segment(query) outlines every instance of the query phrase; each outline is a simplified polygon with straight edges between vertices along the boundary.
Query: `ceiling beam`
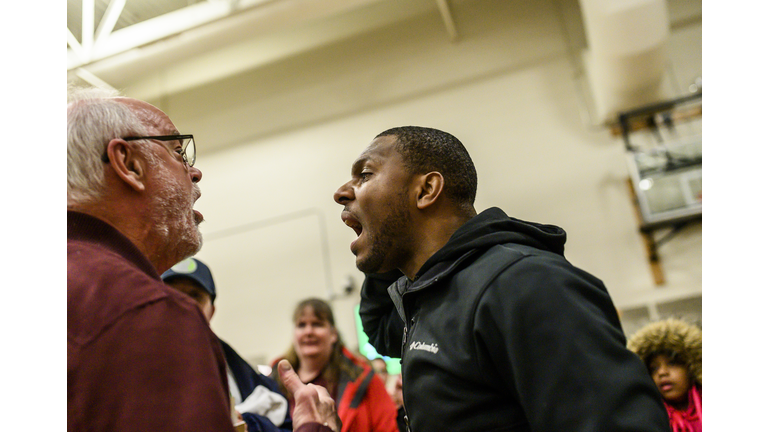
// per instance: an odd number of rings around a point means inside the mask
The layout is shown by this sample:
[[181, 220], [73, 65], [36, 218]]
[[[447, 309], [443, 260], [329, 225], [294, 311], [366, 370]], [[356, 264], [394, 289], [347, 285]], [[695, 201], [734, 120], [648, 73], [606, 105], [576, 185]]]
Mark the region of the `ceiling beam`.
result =
[[102, 18], [96, 31], [95, 40], [97, 44], [105, 40], [112, 31], [117, 21], [125, 6], [126, 0], [111, 0]]
[[125, 0], [112, 0], [99, 27], [97, 43], [93, 43], [93, 0], [83, 0], [83, 41], [82, 45], [85, 56], [81, 57], [69, 50], [67, 54], [67, 70], [71, 70], [130, 50], [180, 34], [188, 30], [222, 19], [235, 12], [251, 8], [267, 3], [274, 3], [276, 0], [240, 0], [236, 2], [222, 1], [212, 1], [199, 3], [113, 31], [114, 25], [125, 4]]
[[95, 4], [94, 0], [82, 0], [81, 45], [85, 56], [89, 58], [93, 45], [95, 10]]
[[[382, 0], [259, 0], [263, 5], [242, 10], [210, 23], [149, 43], [84, 64], [75, 57], [75, 50], [68, 49], [68, 77], [75, 78], [77, 69], [84, 68], [117, 88], [126, 88], [130, 83], [155, 94], [161, 74], [175, 73], [173, 82], [162, 82], [163, 92], [172, 92], [213, 79], [219, 79], [294, 52], [300, 51], [359, 32], [380, 21], [385, 23], [391, 14], [385, 13], [372, 19], [360, 19], [338, 23], [334, 28], [326, 28], [319, 34], [315, 33], [320, 27], [303, 28], [298, 36], [287, 38], [274, 34], [287, 30], [306, 27], [307, 23], [318, 23], [354, 10], [361, 10], [373, 4], [386, 2]], [[111, 32], [109, 40], [127, 33], [129, 27]], [[240, 7], [254, 5], [254, 0], [239, 0]], [[227, 6], [231, 5], [230, 1], [216, 1]], [[250, 54], [243, 56], [243, 48]], [[140, 23], [130, 27], [141, 28]], [[143, 98], [153, 97], [142, 93]], [[383, 8], [393, 11], [397, 8]], [[430, 4], [427, 0], [422, 6]]]
[[77, 39], [71, 31], [67, 28], [67, 42], [73, 54], [74, 55], [82, 59], [84, 56], [83, 48]]
[[82, 68], [79, 68], [74, 71], [75, 76], [79, 77], [79, 78], [93, 86], [108, 89], [115, 90], [112, 86], [88, 71]]

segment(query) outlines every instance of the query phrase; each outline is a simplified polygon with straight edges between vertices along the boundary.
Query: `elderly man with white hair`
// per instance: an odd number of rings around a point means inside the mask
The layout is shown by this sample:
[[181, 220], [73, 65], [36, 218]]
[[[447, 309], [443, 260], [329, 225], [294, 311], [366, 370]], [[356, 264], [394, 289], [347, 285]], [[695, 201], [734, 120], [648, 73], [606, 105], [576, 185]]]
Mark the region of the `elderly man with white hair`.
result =
[[[67, 349], [68, 359], [68, 431], [233, 431], [225, 362], [218, 342], [197, 305], [184, 294], [164, 284], [159, 275], [181, 260], [195, 254], [203, 246], [199, 226], [204, 216], [192, 207], [201, 194], [197, 184], [203, 175], [195, 166], [195, 138], [180, 133], [165, 113], [146, 102], [95, 89], [70, 89], [68, 99], [67, 114], [67, 209], [68, 295]], [[282, 377], [303, 405], [294, 419], [294, 427], [302, 432], [340, 430], [333, 403], [327, 393], [300, 383], [291, 369], [281, 368]]]

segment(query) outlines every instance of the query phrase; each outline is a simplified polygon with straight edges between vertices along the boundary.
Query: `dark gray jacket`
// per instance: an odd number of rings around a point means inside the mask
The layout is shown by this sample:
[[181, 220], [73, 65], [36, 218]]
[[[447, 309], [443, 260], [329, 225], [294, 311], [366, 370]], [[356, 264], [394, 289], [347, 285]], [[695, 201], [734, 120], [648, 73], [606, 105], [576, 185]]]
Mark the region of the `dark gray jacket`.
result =
[[363, 325], [372, 345], [382, 354], [402, 358], [405, 408], [412, 432], [460, 431], [529, 431], [574, 432], [669, 431], [668, 420], [659, 393], [640, 359], [627, 349], [615, 308], [601, 280], [571, 265], [563, 256], [566, 233], [559, 227], [526, 222], [511, 218], [498, 208], [490, 208], [469, 221], [452, 236], [448, 243], [425, 263], [413, 282], [403, 276], [385, 290], [394, 274], [368, 275], [364, 284], [360, 311]]

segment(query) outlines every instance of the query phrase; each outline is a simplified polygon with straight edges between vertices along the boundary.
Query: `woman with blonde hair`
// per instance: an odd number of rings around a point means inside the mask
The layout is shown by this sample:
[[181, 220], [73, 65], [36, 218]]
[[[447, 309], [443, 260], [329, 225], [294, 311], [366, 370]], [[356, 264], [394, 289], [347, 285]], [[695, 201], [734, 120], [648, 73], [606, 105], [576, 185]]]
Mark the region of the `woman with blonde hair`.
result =
[[[342, 432], [398, 432], [396, 420], [397, 410], [387, 391], [383, 382], [376, 374], [367, 361], [346, 349], [335, 326], [335, 321], [331, 307], [325, 301], [315, 298], [300, 301], [293, 314], [294, 332], [292, 345], [284, 355], [273, 362], [275, 366], [283, 357], [290, 362], [302, 382], [325, 387], [336, 402], [337, 410], [342, 423]], [[289, 406], [292, 413], [294, 402], [289, 396]]]
[[648, 368], [650, 374], [659, 389], [668, 413], [672, 432], [702, 432], [702, 332], [698, 327], [678, 319], [668, 319], [649, 324], [638, 331], [628, 342], [628, 348], [639, 355]]

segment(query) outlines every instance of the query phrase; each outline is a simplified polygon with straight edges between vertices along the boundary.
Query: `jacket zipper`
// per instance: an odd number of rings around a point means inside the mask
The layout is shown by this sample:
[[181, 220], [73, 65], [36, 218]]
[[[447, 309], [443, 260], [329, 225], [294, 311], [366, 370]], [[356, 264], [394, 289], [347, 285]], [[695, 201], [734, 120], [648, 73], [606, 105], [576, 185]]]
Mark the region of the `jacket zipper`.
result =
[[[405, 356], [408, 338], [408, 334], [410, 329], [415, 323], [415, 318], [411, 317], [410, 322], [410, 327], [409, 327], [407, 318], [404, 328], [403, 333], [403, 337], [401, 351], [401, 365]], [[404, 420], [406, 427], [406, 432], [411, 432], [410, 424], [407, 409], [403, 400]], [[405, 392], [405, 381], [403, 381], [403, 392]]]
[[[404, 328], [403, 333], [403, 337], [401, 351], [401, 365], [402, 367], [403, 358], [405, 354], [405, 348], [407, 343], [408, 327], [407, 322]], [[406, 432], [411, 432], [408, 415], [408, 413], [403, 400], [404, 420], [406, 427]], [[403, 381], [403, 393], [405, 385]]]

